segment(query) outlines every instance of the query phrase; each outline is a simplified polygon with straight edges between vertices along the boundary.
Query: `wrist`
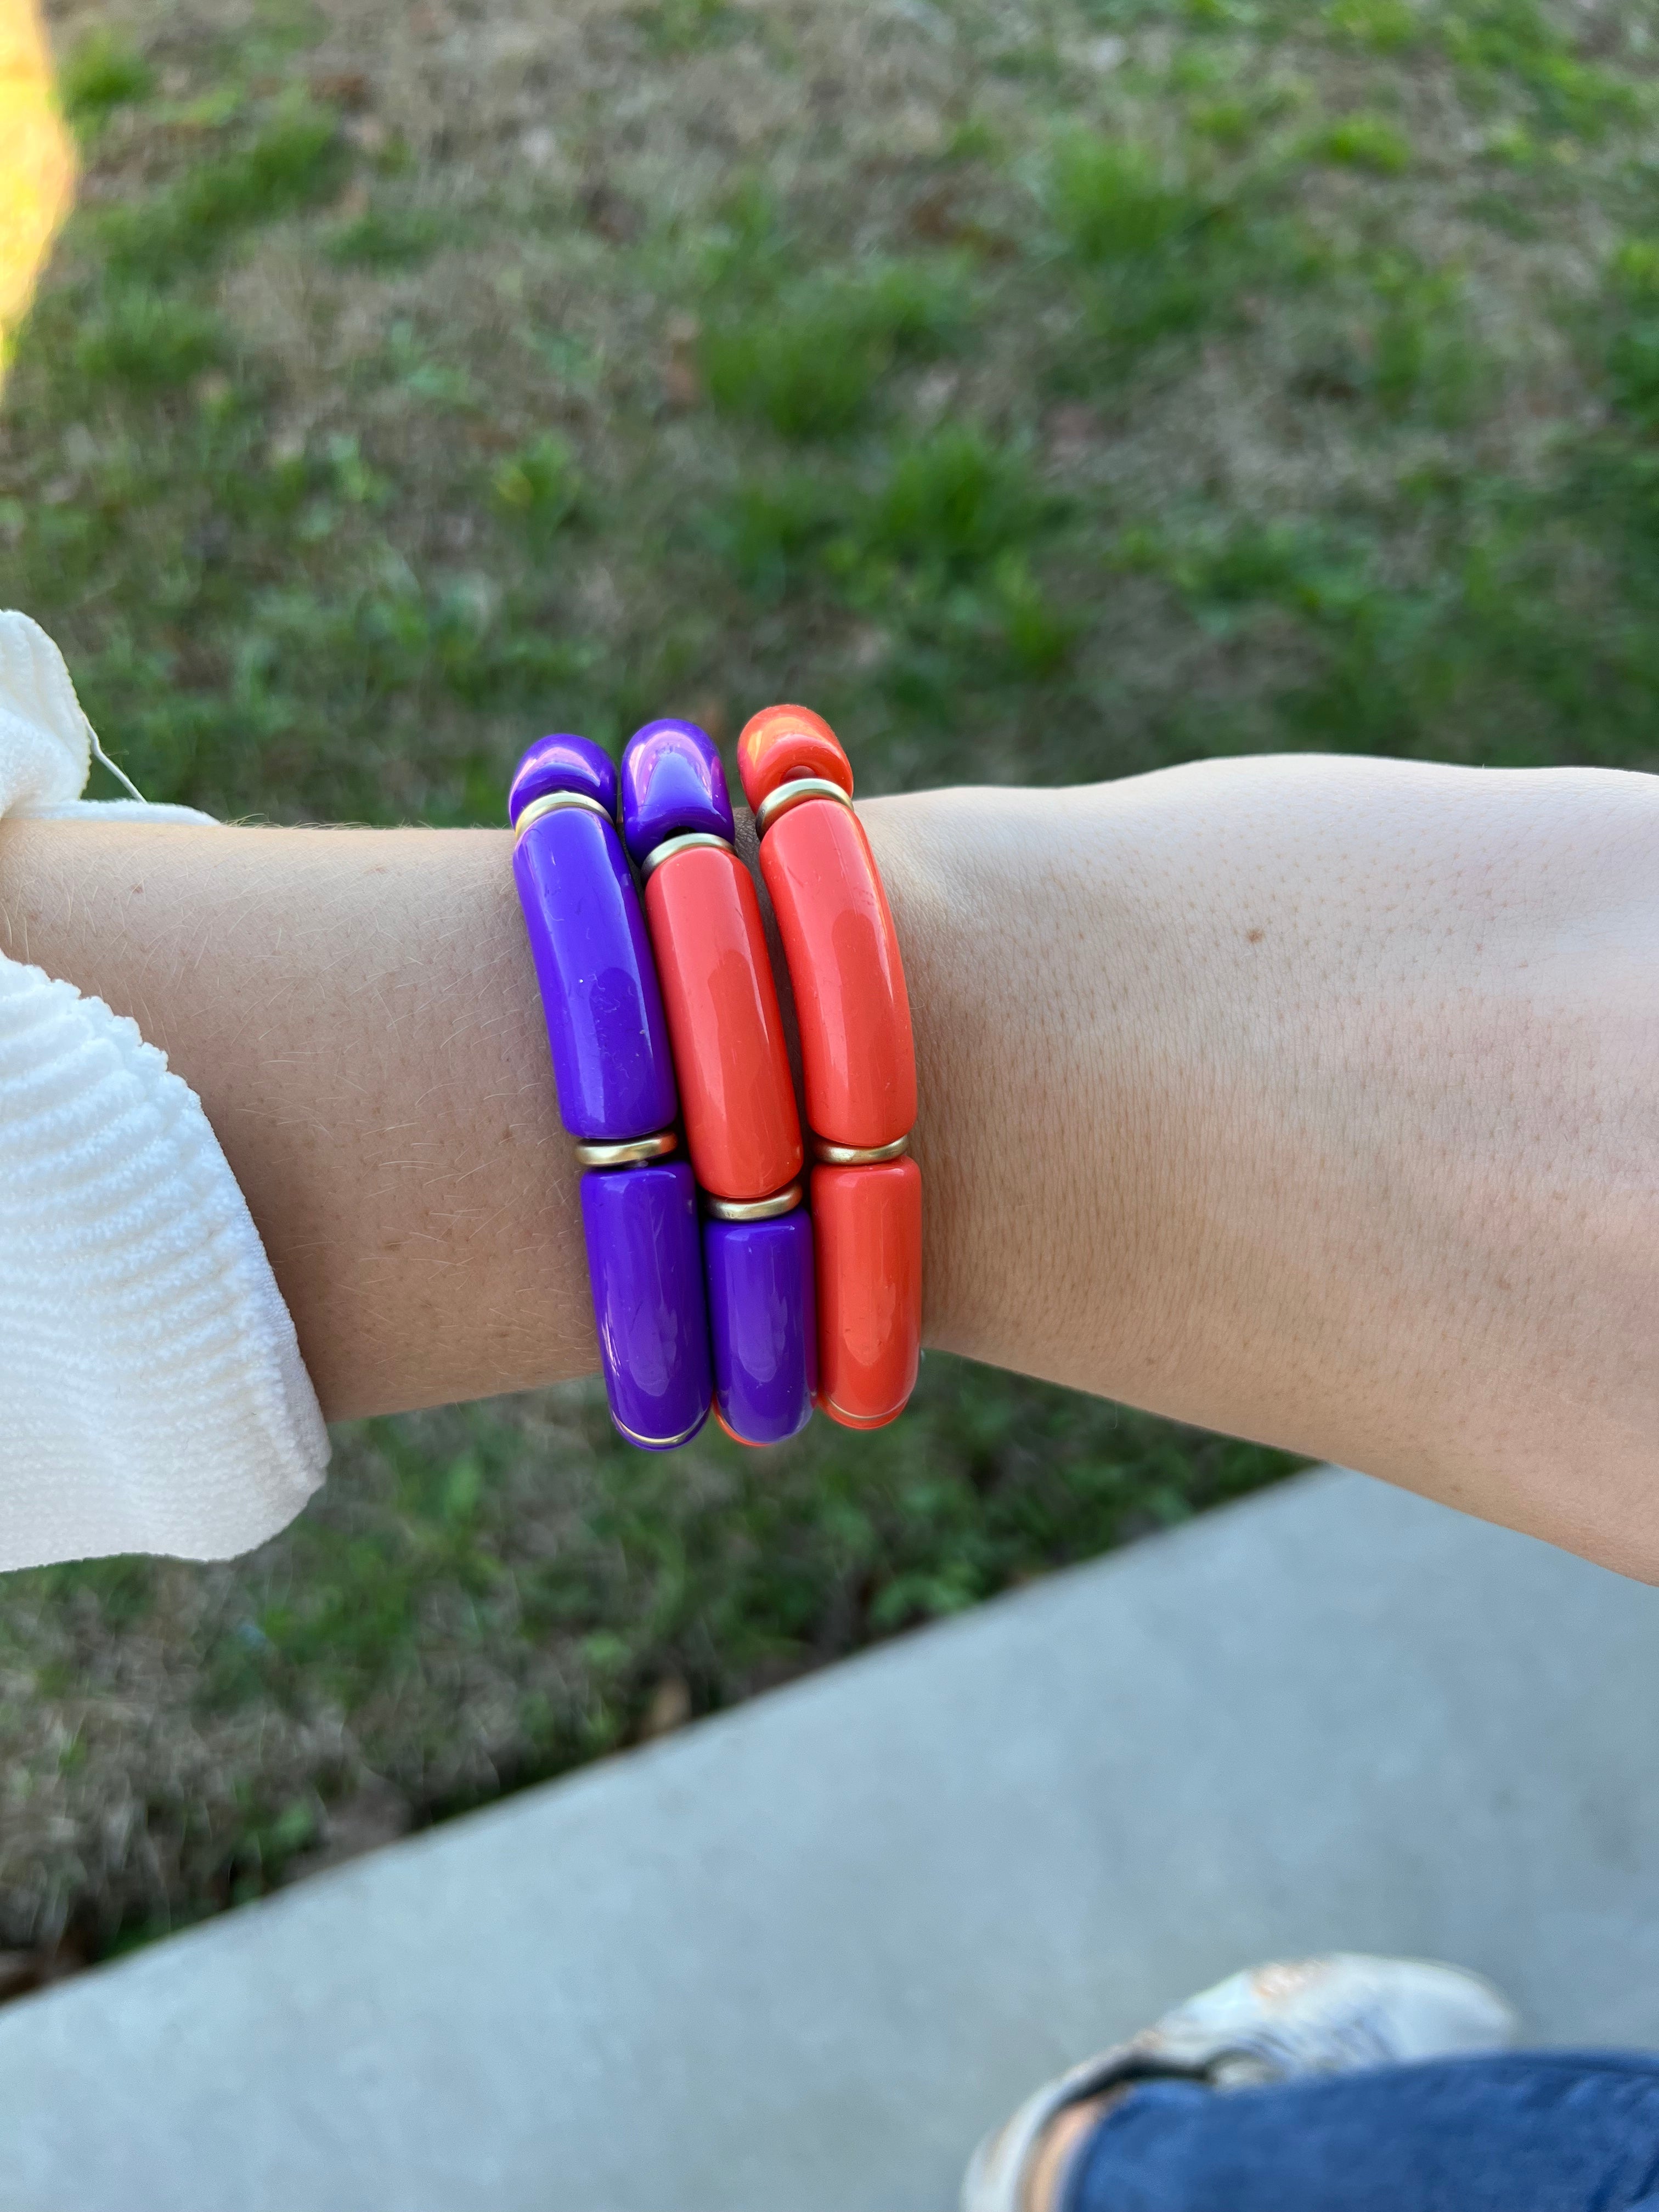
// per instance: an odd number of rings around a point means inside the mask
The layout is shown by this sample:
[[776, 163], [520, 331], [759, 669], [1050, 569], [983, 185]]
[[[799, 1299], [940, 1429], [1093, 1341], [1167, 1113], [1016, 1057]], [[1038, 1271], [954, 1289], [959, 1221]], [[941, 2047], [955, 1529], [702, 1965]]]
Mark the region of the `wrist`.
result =
[[1112, 787], [1061, 793], [961, 788], [872, 801], [862, 813], [888, 889], [909, 983], [917, 1051], [919, 1105], [915, 1145], [927, 1188], [925, 1333], [931, 1345], [1122, 1395], [1133, 1367], [1129, 1279], [1154, 1206], [1150, 1189], [1158, 1164], [1139, 1136], [1145, 1067], [1127, 1065], [1126, 1043], [1138, 1028], [1134, 901], [1115, 820]]
[[175, 828], [19, 820], [0, 824], [0, 952], [42, 967], [131, 1018], [199, 1097], [258, 1228], [325, 1413], [333, 1418], [446, 1402], [588, 1372], [597, 1364], [572, 1154], [552, 1091], [535, 973], [513, 888], [510, 833], [494, 830]]

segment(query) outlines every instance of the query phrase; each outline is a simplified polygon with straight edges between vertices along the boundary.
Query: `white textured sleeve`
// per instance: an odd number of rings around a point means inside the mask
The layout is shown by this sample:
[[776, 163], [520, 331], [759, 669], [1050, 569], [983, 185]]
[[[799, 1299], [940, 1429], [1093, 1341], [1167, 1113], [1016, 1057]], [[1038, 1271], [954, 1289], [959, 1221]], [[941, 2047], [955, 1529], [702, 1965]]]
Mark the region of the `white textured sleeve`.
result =
[[[289, 1316], [245, 1200], [196, 1096], [130, 1021], [38, 969], [0, 958], [0, 1570], [133, 1550], [200, 1559], [229, 1557], [261, 1541], [290, 1520], [323, 1478], [328, 1438]], [[54, 816], [78, 814], [93, 741], [57, 647], [24, 616], [0, 612], [0, 810]], [[85, 813], [164, 821], [207, 818], [128, 804], [85, 807]]]

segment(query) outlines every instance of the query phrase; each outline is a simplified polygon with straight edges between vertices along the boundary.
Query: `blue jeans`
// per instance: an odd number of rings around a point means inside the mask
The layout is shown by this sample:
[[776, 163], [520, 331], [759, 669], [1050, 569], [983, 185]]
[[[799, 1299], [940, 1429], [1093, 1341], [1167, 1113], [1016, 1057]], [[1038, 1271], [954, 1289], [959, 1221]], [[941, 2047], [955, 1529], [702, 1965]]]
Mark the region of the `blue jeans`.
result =
[[1222, 2093], [1188, 2081], [1151, 2081], [1134, 2088], [1102, 2120], [1073, 2164], [1065, 2212], [1659, 2212], [1659, 2057], [1617, 2053], [1516, 2052], [1413, 2064]]

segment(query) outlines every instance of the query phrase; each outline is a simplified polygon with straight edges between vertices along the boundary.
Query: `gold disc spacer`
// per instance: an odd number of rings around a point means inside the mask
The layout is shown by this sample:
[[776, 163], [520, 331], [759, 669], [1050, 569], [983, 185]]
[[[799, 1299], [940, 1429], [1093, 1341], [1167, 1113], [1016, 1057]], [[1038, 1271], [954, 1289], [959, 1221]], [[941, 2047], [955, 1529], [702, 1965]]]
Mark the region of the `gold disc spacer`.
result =
[[750, 1201], [729, 1200], [705, 1195], [708, 1212], [716, 1219], [738, 1223], [763, 1220], [781, 1216], [799, 1206], [802, 1199], [802, 1186], [798, 1181], [774, 1196]]
[[583, 1167], [597, 1169], [615, 1168], [651, 1161], [665, 1156], [677, 1150], [678, 1136], [672, 1129], [637, 1139], [611, 1142], [579, 1141], [574, 1147], [576, 1161]]
[[731, 842], [712, 833], [693, 832], [670, 838], [652, 849], [638, 866], [641, 882], [647, 881], [657, 867], [680, 853], [690, 849], [711, 848], [732, 854], [735, 849]]
[[777, 819], [799, 804], [816, 799], [830, 799], [853, 811], [853, 799], [838, 785], [825, 778], [800, 777], [785, 782], [764, 799], [754, 815], [757, 836], [763, 836]]
[[515, 844], [535, 823], [556, 811], [574, 808], [592, 811], [614, 827], [613, 818], [601, 803], [587, 793], [574, 792], [556, 792], [544, 794], [530, 802], [522, 811], [514, 827]]
[[819, 1139], [814, 1138], [814, 1156], [820, 1164], [836, 1166], [851, 1166], [879, 1164], [903, 1157], [908, 1151], [911, 1136], [908, 1133], [886, 1145], [876, 1147], [852, 1147], [836, 1145]]

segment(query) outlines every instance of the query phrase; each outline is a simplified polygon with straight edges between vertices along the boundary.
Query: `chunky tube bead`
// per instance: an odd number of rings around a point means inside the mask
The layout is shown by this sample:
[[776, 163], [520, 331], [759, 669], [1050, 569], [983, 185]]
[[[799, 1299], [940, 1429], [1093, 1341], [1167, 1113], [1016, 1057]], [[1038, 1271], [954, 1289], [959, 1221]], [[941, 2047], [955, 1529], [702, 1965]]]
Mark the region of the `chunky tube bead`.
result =
[[708, 1219], [703, 1231], [716, 1411], [721, 1425], [737, 1441], [756, 1445], [780, 1443], [799, 1432], [810, 1420], [818, 1380], [812, 1222], [803, 1207], [777, 1218], [744, 1223]]
[[723, 1200], [760, 1200], [799, 1176], [805, 1156], [781, 1018], [753, 879], [732, 852], [703, 846], [678, 853], [653, 872], [646, 886], [644, 902], [672, 1043], [691, 1164], [701, 1187]]
[[732, 842], [736, 823], [718, 750], [701, 726], [685, 720], [663, 720], [644, 725], [630, 739], [623, 753], [621, 778], [621, 808], [623, 835], [630, 855], [638, 865], [656, 847], [674, 836], [694, 833], [710, 834]]
[[816, 1136], [836, 1145], [866, 1148], [884, 1146], [909, 1133], [917, 1113], [914, 1045], [907, 990], [891, 915], [865, 831], [850, 808], [830, 799], [813, 799], [793, 808], [769, 828], [760, 843], [760, 867], [775, 908], [795, 994], [808, 1121]]
[[904, 1158], [874, 1166], [814, 1168], [811, 1183], [819, 1316], [819, 1405], [842, 1425], [872, 1428], [885, 1425], [904, 1408], [919, 1373], [921, 1299], [921, 1179], [915, 1161]]
[[694, 1437], [708, 1415], [713, 1389], [695, 1187], [690, 1170], [684, 1162], [670, 1161], [638, 1167], [588, 1172], [580, 1178], [580, 1200], [602, 1365], [613, 1420], [628, 1440], [647, 1449], [668, 1449]]
[[666, 1023], [636, 890], [615, 828], [589, 806], [572, 805], [538, 816], [517, 839], [513, 862], [539, 984], [562, 1118], [570, 1133], [586, 1141], [622, 1141], [653, 1133], [675, 1120], [677, 1100]]
[[616, 817], [617, 781], [616, 768], [606, 753], [588, 739], [566, 733], [547, 735], [528, 748], [520, 761], [508, 792], [508, 819], [515, 827], [526, 807], [535, 799], [561, 793], [580, 793], [595, 800], [606, 816]]
[[793, 1180], [802, 1166], [803, 1150], [780, 1012], [753, 882], [728, 846], [735, 825], [719, 752], [705, 732], [691, 722], [659, 720], [637, 731], [624, 750], [620, 776], [624, 834], [635, 862], [649, 866], [645, 907], [678, 1079], [691, 1164], [700, 1186], [720, 1199], [748, 1200], [767, 1197]]
[[757, 813], [763, 799], [785, 781], [803, 776], [820, 777], [836, 784], [850, 797], [853, 790], [852, 772], [844, 750], [826, 722], [808, 708], [781, 703], [762, 710], [747, 722], [738, 743], [739, 773], [749, 806]]

